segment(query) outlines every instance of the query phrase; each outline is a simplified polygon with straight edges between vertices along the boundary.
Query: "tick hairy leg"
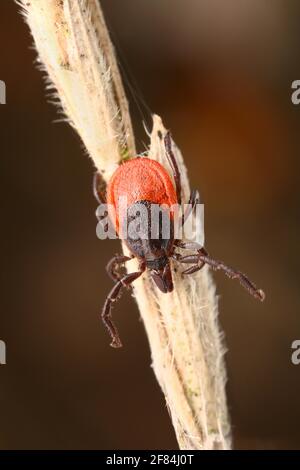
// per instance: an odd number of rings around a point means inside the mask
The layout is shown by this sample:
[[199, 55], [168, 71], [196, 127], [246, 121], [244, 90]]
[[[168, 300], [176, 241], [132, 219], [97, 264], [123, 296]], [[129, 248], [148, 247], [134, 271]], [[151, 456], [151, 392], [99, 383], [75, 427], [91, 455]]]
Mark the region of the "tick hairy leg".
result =
[[118, 267], [119, 268], [125, 263], [130, 260], [134, 258], [134, 256], [128, 256], [116, 254], [108, 263], [106, 267], [107, 272], [111, 279], [116, 282], [120, 280], [123, 276], [119, 273], [117, 271]]
[[[99, 206], [106, 204], [105, 191], [104, 193], [103, 188], [104, 182], [101, 176], [98, 172], [95, 172], [93, 179], [93, 192], [94, 196], [99, 204]], [[103, 215], [99, 215], [98, 212], [99, 207], [98, 209], [97, 207], [96, 213], [96, 217], [103, 228], [104, 232], [107, 232], [108, 230], [107, 216], [108, 214], [107, 210], [105, 210]]]
[[93, 192], [94, 196], [99, 204], [105, 204], [106, 202], [105, 193], [103, 190], [104, 184], [105, 184], [101, 176], [98, 172], [96, 172], [94, 173], [93, 182]]
[[[200, 248], [197, 254], [182, 256], [177, 253], [174, 253], [173, 257], [178, 261], [182, 263], [193, 264], [195, 265], [182, 272], [186, 275], [191, 274], [199, 270], [206, 264], [210, 266], [214, 270], [221, 270], [231, 279], [237, 279], [244, 288], [254, 297], [262, 301], [265, 299], [265, 294], [262, 290], [257, 288], [255, 284], [243, 273], [228, 266], [222, 261], [216, 260], [210, 257], [204, 248]], [[190, 248], [195, 244], [191, 243], [181, 243], [177, 245], [183, 248]]]
[[126, 275], [115, 284], [108, 295], [104, 304], [101, 317], [103, 322], [107, 329], [111, 337], [112, 341], [110, 345], [115, 348], [119, 348], [123, 346], [122, 345], [117, 328], [112, 320], [111, 313], [112, 304], [117, 300], [122, 288], [131, 285], [137, 278], [141, 276], [145, 269], [145, 267], [141, 265], [141, 270], [137, 272], [131, 273]]
[[167, 132], [164, 138], [164, 143], [167, 157], [170, 165], [172, 169], [174, 181], [175, 181], [177, 200], [178, 204], [181, 204], [181, 193], [182, 189], [181, 184], [181, 178], [180, 173], [175, 156], [172, 150], [172, 143], [171, 136], [170, 132]]
[[206, 250], [199, 243], [195, 242], [183, 242], [180, 240], [176, 240], [175, 243], [176, 246], [183, 249], [194, 250], [201, 251], [205, 254], [208, 254]]
[[188, 206], [182, 216], [181, 225], [183, 227], [185, 223], [193, 212], [196, 206], [199, 202], [200, 201], [199, 194], [198, 190], [192, 190], [190, 196], [188, 203]]
[[199, 255], [195, 254], [191, 255], [185, 255], [185, 256], [175, 252], [170, 256], [175, 260], [184, 264], [194, 264], [194, 266], [192, 266], [182, 272], [183, 276], [185, 274], [192, 274], [202, 269], [205, 264], [205, 262], [200, 262], [199, 259]]

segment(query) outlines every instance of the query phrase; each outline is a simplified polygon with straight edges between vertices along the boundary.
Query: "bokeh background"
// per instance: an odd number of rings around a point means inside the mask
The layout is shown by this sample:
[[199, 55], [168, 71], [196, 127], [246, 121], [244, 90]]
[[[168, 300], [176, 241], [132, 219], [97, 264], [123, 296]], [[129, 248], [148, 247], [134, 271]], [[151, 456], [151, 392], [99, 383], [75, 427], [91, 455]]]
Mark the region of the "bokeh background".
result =
[[[219, 274], [215, 276], [220, 302], [220, 320], [226, 336], [228, 377], [227, 394], [232, 421], [235, 449], [300, 448], [300, 367], [291, 364], [291, 342], [300, 338], [299, 253], [299, 164], [300, 108], [291, 104], [291, 82], [300, 78], [300, 42], [299, 29], [300, 3], [296, 0], [226, 0], [113, 0], [101, 0], [126, 80], [134, 91], [128, 93], [134, 119], [139, 150], [143, 151], [147, 138], [141, 125], [143, 119], [149, 122], [149, 108], [162, 116], [185, 156], [192, 187], [199, 187], [205, 208], [206, 246], [212, 254], [247, 272], [267, 293], [265, 304], [259, 304], [235, 283]], [[84, 153], [79, 138], [66, 124], [54, 124], [57, 114], [53, 106], [47, 104], [42, 76], [33, 64], [35, 54], [29, 33], [12, 0], [0, 0], [0, 78], [7, 84], [7, 104], [0, 106], [1, 190], [1, 295], [0, 338], [7, 343], [7, 365], [0, 367], [0, 449], [171, 449], [177, 446], [164, 401], [151, 369], [148, 342], [134, 301], [127, 293], [120, 301], [115, 315], [125, 346], [120, 352], [109, 348], [107, 335], [99, 320], [99, 312], [111, 284], [105, 273], [105, 263], [120, 248], [117, 241], [100, 242], [96, 237], [95, 202], [91, 193], [92, 165]]]

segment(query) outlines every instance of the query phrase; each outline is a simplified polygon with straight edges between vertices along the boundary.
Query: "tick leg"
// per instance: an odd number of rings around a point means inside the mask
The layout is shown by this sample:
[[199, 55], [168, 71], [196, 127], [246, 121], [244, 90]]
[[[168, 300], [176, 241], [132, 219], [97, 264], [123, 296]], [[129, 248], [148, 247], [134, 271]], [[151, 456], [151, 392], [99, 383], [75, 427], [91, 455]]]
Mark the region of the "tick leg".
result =
[[189, 268], [183, 271], [182, 274], [186, 275], [195, 273], [196, 272], [202, 269], [205, 264], [203, 261], [202, 263], [200, 263]]
[[197, 250], [197, 252], [202, 252], [200, 253], [204, 254], [208, 255], [207, 251], [198, 243], [196, 242], [183, 242], [180, 240], [176, 240], [175, 243], [177, 247], [184, 249], [193, 250]]
[[167, 132], [164, 138], [164, 143], [167, 157], [172, 170], [175, 183], [178, 204], [181, 204], [181, 178], [180, 173], [175, 156], [172, 150], [172, 145], [171, 136], [170, 132]]
[[233, 279], [237, 279], [244, 288], [253, 296], [258, 299], [262, 301], [265, 299], [265, 295], [263, 291], [257, 288], [255, 284], [243, 273], [228, 266], [224, 263], [222, 261], [216, 260], [210, 257], [204, 248], [198, 250], [198, 255], [189, 255], [180, 257], [176, 256], [175, 259], [182, 263], [195, 263], [195, 266], [192, 267], [183, 272], [183, 274], [191, 274], [197, 271], [202, 268], [204, 264], [208, 264], [213, 270], [222, 270], [229, 278]]
[[[172, 144], [171, 135], [168, 131], [164, 138], [164, 142], [167, 156], [169, 163], [172, 169], [174, 179], [176, 188], [176, 192], [178, 204], [181, 204], [181, 194], [182, 190], [181, 183], [181, 177], [180, 173], [175, 156], [172, 150]], [[181, 222], [182, 227], [190, 215], [199, 201], [199, 194], [197, 190], [192, 190], [188, 203], [189, 205], [185, 212], [182, 216]]]
[[[184, 256], [178, 253], [174, 253], [174, 259], [178, 260], [179, 262], [191, 264], [197, 264], [189, 268], [182, 272], [182, 274], [191, 274], [195, 272], [200, 270], [205, 264], [205, 262], [199, 260], [199, 254], [189, 255]], [[195, 242], [183, 242], [179, 240], [176, 240], [175, 243], [179, 248], [193, 250], [197, 250], [197, 252], [208, 256], [208, 254], [204, 247], [201, 247], [201, 245]]]
[[128, 257], [130, 256], [120, 255], [117, 254], [109, 261], [106, 267], [107, 272], [111, 279], [115, 282], [120, 280], [123, 276], [119, 273], [118, 274], [117, 269], [121, 267], [121, 265], [130, 260], [134, 258], [134, 256]]
[[[105, 204], [106, 206], [106, 201], [104, 188], [104, 184], [105, 184], [101, 176], [98, 172], [95, 172], [93, 179], [93, 193], [96, 199], [100, 206]], [[99, 216], [98, 212], [99, 206], [96, 211], [96, 217], [103, 227], [103, 229], [106, 233], [108, 230], [108, 223], [103, 222], [107, 219], [108, 213], [106, 209], [103, 214], [104, 215]]]
[[224, 271], [227, 276], [232, 279], [237, 279], [244, 288], [253, 296], [258, 299], [262, 301], [265, 299], [265, 295], [263, 291], [257, 288], [256, 286], [245, 274], [226, 265], [221, 261], [216, 260], [212, 258], [205, 254], [200, 254], [198, 259], [209, 265], [215, 270], [220, 270]]
[[183, 271], [182, 274], [191, 274], [195, 272], [200, 270], [205, 264], [205, 262], [201, 261], [199, 261], [199, 255], [190, 255], [184, 256], [178, 253], [172, 253], [171, 257], [180, 262], [184, 264], [193, 264], [195, 265]]
[[142, 264], [140, 271], [132, 273], [126, 275], [116, 283], [112, 289], [107, 297], [103, 307], [101, 318], [109, 333], [112, 339], [111, 346], [115, 348], [119, 348], [123, 346], [122, 345], [117, 329], [114, 324], [111, 317], [111, 312], [112, 304], [117, 300], [120, 293], [123, 287], [127, 287], [134, 282], [144, 272], [145, 268]]
[[105, 204], [106, 202], [106, 200], [103, 189], [104, 185], [104, 182], [100, 174], [101, 173], [96, 172], [94, 173], [93, 182], [93, 193], [96, 199], [99, 204]]
[[200, 199], [198, 190], [192, 190], [188, 203], [188, 206], [182, 216], [181, 225], [183, 227], [185, 223], [193, 211]]

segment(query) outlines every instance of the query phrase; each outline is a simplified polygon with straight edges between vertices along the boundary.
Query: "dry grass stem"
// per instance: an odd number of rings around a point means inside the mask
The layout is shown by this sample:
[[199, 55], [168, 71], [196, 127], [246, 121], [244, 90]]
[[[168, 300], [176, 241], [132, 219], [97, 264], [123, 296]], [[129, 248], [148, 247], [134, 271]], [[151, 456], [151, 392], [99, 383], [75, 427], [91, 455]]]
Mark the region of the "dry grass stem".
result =
[[[146, 272], [135, 284], [134, 292], [146, 330], [151, 349], [154, 371], [164, 394], [178, 440], [181, 449], [230, 449], [230, 429], [225, 396], [225, 372], [222, 341], [217, 318], [218, 311], [215, 290], [209, 271], [206, 267], [193, 276], [182, 277], [179, 270], [173, 272], [175, 288], [171, 294], [160, 294]], [[50, 85], [56, 92], [67, 120], [77, 131], [95, 165], [107, 181], [116, 167], [125, 156], [135, 157], [135, 145], [127, 103], [113, 50], [98, 1], [94, 0], [21, 0], [21, 4], [33, 36], [40, 60], [50, 79]], [[154, 115], [149, 152], [149, 156], [161, 162], [168, 168], [163, 144], [158, 131], [164, 136], [166, 131], [160, 118]], [[184, 202], [187, 202], [190, 189], [186, 170], [181, 153], [173, 142], [174, 150], [182, 175]], [[135, 261], [131, 261], [130, 269], [134, 268]]]

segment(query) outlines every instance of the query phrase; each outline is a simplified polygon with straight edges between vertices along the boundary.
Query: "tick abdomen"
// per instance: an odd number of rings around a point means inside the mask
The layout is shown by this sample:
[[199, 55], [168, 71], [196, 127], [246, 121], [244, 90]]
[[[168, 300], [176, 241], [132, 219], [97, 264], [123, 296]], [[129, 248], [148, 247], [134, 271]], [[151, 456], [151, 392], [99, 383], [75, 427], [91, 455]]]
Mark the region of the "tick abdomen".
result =
[[177, 203], [176, 191], [170, 176], [164, 167], [156, 161], [145, 157], [140, 157], [128, 161], [120, 165], [112, 176], [107, 188], [107, 202], [116, 212], [116, 220], [115, 218], [117, 233], [122, 227], [122, 220], [127, 210], [132, 204], [143, 201], [148, 201], [154, 204], [172, 206]]

